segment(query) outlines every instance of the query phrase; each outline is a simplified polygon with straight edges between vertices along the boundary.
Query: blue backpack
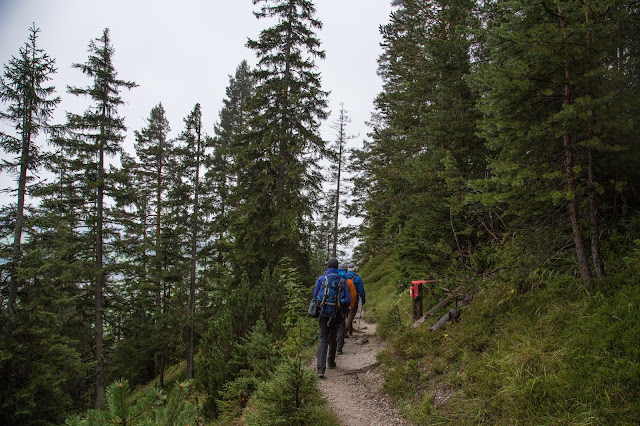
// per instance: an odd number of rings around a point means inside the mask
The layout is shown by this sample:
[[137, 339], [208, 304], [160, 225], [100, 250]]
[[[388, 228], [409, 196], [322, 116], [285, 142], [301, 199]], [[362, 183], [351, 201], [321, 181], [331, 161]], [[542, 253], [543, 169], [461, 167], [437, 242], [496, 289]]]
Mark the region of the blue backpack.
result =
[[320, 310], [321, 315], [328, 316], [332, 316], [341, 311], [342, 304], [346, 302], [346, 299], [342, 298], [342, 294], [344, 290], [344, 280], [336, 273], [330, 273], [325, 275], [325, 278], [320, 287], [317, 297], [321, 307]]

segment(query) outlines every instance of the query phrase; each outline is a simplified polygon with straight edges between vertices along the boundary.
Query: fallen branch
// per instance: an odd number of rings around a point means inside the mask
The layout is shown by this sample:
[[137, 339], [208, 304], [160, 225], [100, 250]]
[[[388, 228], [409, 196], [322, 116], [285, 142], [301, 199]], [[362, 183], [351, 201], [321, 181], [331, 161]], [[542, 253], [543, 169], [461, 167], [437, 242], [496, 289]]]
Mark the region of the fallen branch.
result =
[[419, 319], [413, 323], [410, 327], [412, 329], [417, 327], [425, 321], [428, 317], [432, 316], [440, 309], [450, 304], [455, 300], [456, 296], [452, 294], [445, 298], [441, 300], [433, 307]]
[[430, 329], [431, 331], [435, 331], [442, 327], [446, 322], [454, 320], [456, 321], [460, 319], [461, 312], [459, 308], [471, 302], [475, 293], [472, 291], [466, 294], [465, 294], [463, 298], [456, 303], [456, 308], [452, 309], [446, 314], [437, 321]]
[[[476, 278], [485, 277], [496, 273], [505, 268], [504, 266], [485, 273], [474, 274], [453, 290], [450, 290], [445, 287], [439, 287], [450, 295], [443, 299], [442, 299], [433, 307], [419, 319], [414, 322], [410, 327], [410, 329], [416, 328], [424, 322], [428, 317], [432, 316], [440, 309], [448, 305], [458, 298], [461, 289], [467, 282]], [[473, 297], [474, 292], [473, 291], [464, 295], [457, 305], [458, 307], [470, 302]], [[434, 283], [445, 281], [444, 279], [437, 279], [433, 280], [425, 280], [425, 282]]]
[[452, 309], [448, 312], [435, 323], [430, 329], [431, 331], [435, 331], [441, 328], [446, 322], [459, 319], [460, 315], [460, 310], [456, 309]]

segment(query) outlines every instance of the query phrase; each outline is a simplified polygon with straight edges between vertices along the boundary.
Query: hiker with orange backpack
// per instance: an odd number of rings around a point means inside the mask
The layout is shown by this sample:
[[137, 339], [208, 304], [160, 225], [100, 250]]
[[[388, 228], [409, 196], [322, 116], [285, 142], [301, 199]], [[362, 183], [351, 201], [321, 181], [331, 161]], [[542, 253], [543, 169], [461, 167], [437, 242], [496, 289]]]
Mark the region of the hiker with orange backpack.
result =
[[348, 307], [343, 307], [344, 317], [339, 326], [337, 337], [337, 355], [341, 355], [343, 350], [344, 344], [346, 325], [345, 321], [351, 311], [354, 307], [356, 300], [356, 289], [353, 280], [348, 278], [348, 264], [343, 264], [339, 266], [337, 271], [338, 275], [344, 280], [347, 286], [350, 296], [351, 301]]
[[355, 288], [357, 294], [353, 306], [349, 311], [348, 316], [346, 320], [345, 330], [346, 336], [351, 336], [353, 333], [353, 321], [358, 310], [358, 304], [361, 299], [363, 307], [366, 302], [364, 285], [362, 280], [358, 273], [358, 269], [354, 262], [348, 265], [348, 271], [346, 275], [347, 281], [352, 281]]
[[327, 364], [330, 369], [336, 367], [335, 356], [336, 358], [336, 345], [337, 335], [340, 324], [344, 324], [345, 314], [344, 306], [348, 307], [351, 302], [350, 294], [344, 279], [338, 275], [338, 260], [335, 258], [330, 258], [327, 263], [327, 270], [318, 278], [314, 289], [313, 298], [318, 301], [320, 305], [319, 326], [319, 342], [317, 352], [317, 372], [319, 378], [323, 378]]

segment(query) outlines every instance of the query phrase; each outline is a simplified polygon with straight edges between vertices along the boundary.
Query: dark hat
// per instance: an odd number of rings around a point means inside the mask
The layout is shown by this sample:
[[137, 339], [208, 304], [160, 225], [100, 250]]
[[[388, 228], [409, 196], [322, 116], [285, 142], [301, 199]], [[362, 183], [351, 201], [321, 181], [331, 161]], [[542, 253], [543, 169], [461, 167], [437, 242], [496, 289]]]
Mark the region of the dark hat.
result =
[[348, 269], [348, 265], [346, 264], [341, 264], [338, 268], [338, 269], [342, 269], [346, 271]]
[[357, 272], [358, 270], [357, 265], [356, 267], [355, 263], [350, 263], [348, 266], [349, 271]]
[[330, 257], [327, 263], [327, 267], [329, 268], [332, 268], [337, 269], [338, 267], [338, 261], [337, 259], [332, 257], [331, 259]]

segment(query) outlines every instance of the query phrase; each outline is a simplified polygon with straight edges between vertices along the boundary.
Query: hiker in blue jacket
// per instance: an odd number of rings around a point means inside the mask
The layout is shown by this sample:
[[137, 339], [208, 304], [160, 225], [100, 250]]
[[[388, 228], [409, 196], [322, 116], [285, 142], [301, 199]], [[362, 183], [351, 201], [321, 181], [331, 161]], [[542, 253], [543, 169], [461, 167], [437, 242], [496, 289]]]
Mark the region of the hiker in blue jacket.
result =
[[348, 291], [346, 291], [346, 284], [342, 278], [337, 274], [338, 262], [337, 258], [330, 258], [327, 263], [327, 270], [318, 278], [315, 286], [313, 295], [314, 299], [322, 301], [319, 319], [319, 342], [317, 352], [317, 373], [320, 378], [324, 377], [328, 356], [328, 368], [335, 368], [336, 346], [337, 334], [340, 324], [344, 319], [344, 314], [342, 306], [348, 306], [350, 302], [350, 296]]
[[353, 308], [349, 312], [348, 316], [346, 320], [345, 330], [346, 336], [351, 336], [353, 332], [353, 321], [358, 310], [358, 305], [361, 300], [363, 307], [366, 302], [365, 291], [363, 282], [361, 278], [357, 273], [358, 269], [354, 263], [350, 263], [348, 266], [348, 271], [346, 277], [352, 280], [354, 284], [356, 291], [357, 295], [355, 304]]
[[[342, 308], [343, 308], [343, 318], [340, 322], [337, 334], [336, 354], [341, 356], [344, 345], [345, 332], [346, 326], [345, 321], [349, 314], [349, 304], [345, 304]], [[348, 268], [348, 264], [341, 264], [337, 270], [338, 275], [346, 282], [347, 278]]]

